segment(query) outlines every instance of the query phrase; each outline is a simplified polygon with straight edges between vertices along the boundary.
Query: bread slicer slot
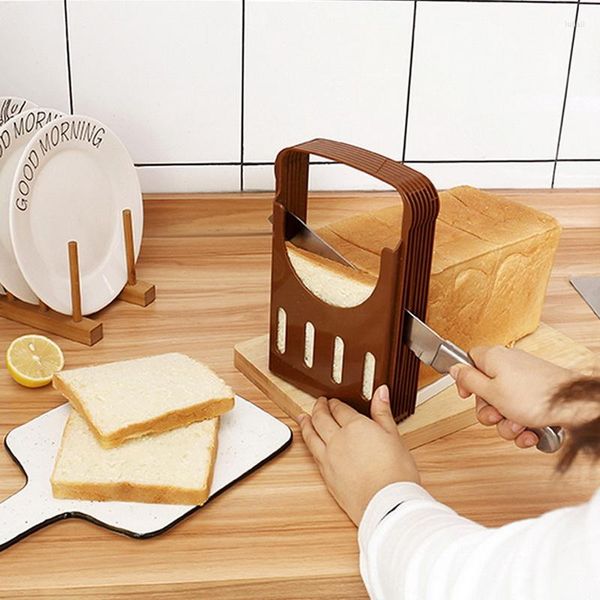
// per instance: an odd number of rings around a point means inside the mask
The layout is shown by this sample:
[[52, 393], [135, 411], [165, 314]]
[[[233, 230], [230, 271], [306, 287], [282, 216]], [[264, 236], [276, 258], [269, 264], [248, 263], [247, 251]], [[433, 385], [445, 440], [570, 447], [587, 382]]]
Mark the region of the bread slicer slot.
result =
[[340, 336], [336, 336], [334, 340], [334, 346], [332, 366], [332, 378], [335, 383], [341, 384], [342, 380], [343, 367], [344, 363], [344, 341]]

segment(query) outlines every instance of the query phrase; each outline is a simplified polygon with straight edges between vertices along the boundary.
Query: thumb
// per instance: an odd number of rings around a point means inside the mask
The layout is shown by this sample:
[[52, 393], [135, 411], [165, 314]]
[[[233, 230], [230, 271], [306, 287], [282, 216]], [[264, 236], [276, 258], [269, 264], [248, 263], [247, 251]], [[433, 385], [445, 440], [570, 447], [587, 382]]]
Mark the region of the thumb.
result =
[[449, 373], [455, 381], [460, 396], [466, 398], [472, 394], [479, 396], [485, 399], [492, 380], [483, 373], [477, 369], [468, 365], [460, 364], [456, 364], [450, 368]]
[[371, 415], [372, 419], [388, 432], [397, 432], [396, 424], [393, 417], [390, 404], [389, 389], [387, 385], [381, 385], [375, 392], [371, 404]]

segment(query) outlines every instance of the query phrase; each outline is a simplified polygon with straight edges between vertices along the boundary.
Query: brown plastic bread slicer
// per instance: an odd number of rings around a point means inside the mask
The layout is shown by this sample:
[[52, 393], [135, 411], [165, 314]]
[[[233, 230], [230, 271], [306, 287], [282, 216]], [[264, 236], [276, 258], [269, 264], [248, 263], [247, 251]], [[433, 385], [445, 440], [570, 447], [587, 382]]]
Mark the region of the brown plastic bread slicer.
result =
[[[272, 372], [312, 395], [339, 398], [367, 415], [374, 388], [383, 383], [389, 384], [392, 410], [397, 422], [414, 413], [420, 360], [403, 343], [404, 311], [408, 309], [419, 318], [425, 320], [435, 225], [440, 203], [434, 185], [423, 175], [400, 163], [358, 147], [325, 139], [316, 139], [282, 150], [277, 157], [275, 167], [277, 185], [273, 211], [272, 272], [269, 353], [269, 367]], [[361, 304], [349, 308], [333, 306], [322, 301], [304, 286], [290, 262], [286, 248], [286, 223], [290, 212], [306, 222], [309, 160], [311, 154], [353, 167], [390, 185], [397, 191], [404, 206], [399, 243], [395, 249], [384, 248], [381, 254], [379, 277], [371, 296]]]

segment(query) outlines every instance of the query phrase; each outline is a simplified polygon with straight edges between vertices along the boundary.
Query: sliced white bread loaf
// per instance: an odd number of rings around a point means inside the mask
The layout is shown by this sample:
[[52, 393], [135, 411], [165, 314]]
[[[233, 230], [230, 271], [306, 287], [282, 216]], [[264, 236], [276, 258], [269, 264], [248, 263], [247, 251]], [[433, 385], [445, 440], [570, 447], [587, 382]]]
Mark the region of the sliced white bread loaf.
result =
[[194, 505], [201, 505], [208, 499], [217, 449], [218, 418], [210, 419], [157, 435], [147, 436], [128, 441], [116, 448], [107, 449], [102, 447], [86, 422], [76, 411], [72, 410], [66, 425], [51, 480], [54, 497], [83, 500], [118, 501]]
[[[428, 323], [441, 334], [467, 349], [477, 345], [510, 344], [535, 330], [539, 324], [547, 284], [560, 234], [560, 226], [554, 218], [515, 201], [466, 186], [439, 193], [440, 209], [436, 227], [430, 282], [427, 316]], [[319, 235], [354, 264], [358, 270], [344, 266], [288, 244], [288, 257], [298, 276], [314, 294], [329, 304], [346, 307], [355, 306], [365, 301], [376, 284], [379, 270], [381, 250], [385, 247], [394, 248], [399, 242], [403, 209], [400, 203], [394, 206], [344, 219], [318, 230]]]
[[[546, 288], [560, 234], [560, 226], [554, 218], [515, 201], [466, 186], [439, 193], [440, 211], [436, 224], [427, 313], [427, 323], [445, 337], [467, 349], [478, 345], [511, 344], [535, 330], [539, 325]], [[403, 211], [399, 202], [393, 206], [347, 218], [317, 230], [320, 236], [354, 264], [357, 269], [344, 266], [288, 244], [287, 248], [290, 261], [300, 279], [309, 290], [326, 303], [343, 307], [357, 306], [369, 297], [377, 282], [382, 248], [395, 248], [399, 241]], [[420, 370], [419, 385], [426, 385], [439, 376], [433, 370], [422, 365]]]
[[84, 368], [62, 371], [54, 375], [53, 385], [87, 421], [100, 443], [106, 448], [115, 447], [128, 439], [151, 433], [159, 433], [195, 422], [219, 416], [233, 408], [234, 398], [232, 389], [206, 366], [183, 354], [172, 353]]

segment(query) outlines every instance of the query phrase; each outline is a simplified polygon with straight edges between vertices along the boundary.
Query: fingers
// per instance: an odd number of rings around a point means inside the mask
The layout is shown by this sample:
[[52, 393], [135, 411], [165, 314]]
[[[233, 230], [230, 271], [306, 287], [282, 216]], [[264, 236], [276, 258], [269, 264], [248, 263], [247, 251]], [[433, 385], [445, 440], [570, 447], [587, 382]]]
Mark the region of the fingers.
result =
[[519, 434], [525, 431], [525, 427], [508, 419], [504, 419], [496, 425], [498, 433], [501, 437], [507, 440], [515, 440]]
[[329, 399], [329, 409], [335, 420], [339, 425], [343, 427], [347, 425], [352, 421], [358, 418], [362, 418], [362, 416], [355, 410], [347, 404], [335, 398]]
[[312, 419], [312, 424], [315, 430], [323, 441], [327, 444], [331, 438], [341, 427], [332, 415], [326, 398], [320, 397], [316, 402], [313, 408]]
[[515, 439], [515, 443], [517, 447], [522, 448], [529, 448], [534, 446], [538, 443], [539, 439], [537, 435], [533, 431], [525, 430], [524, 432], [518, 435]]
[[389, 389], [386, 384], [378, 387], [373, 396], [371, 403], [371, 418], [377, 423], [386, 431], [390, 433], [397, 433], [397, 427], [392, 414], [389, 395]]
[[516, 446], [523, 449], [535, 446], [539, 441], [538, 437], [535, 433], [516, 423], [503, 417], [494, 407], [490, 405], [481, 398], [477, 396], [476, 401], [476, 412], [479, 422], [487, 426], [496, 425], [499, 435], [507, 440], [514, 440]]
[[459, 395], [463, 398], [466, 398], [472, 394], [485, 397], [490, 388], [491, 380], [483, 373], [477, 369], [467, 365], [457, 364], [451, 367], [449, 373], [455, 380]]
[[507, 440], [514, 440], [516, 446], [520, 448], [529, 448], [536, 445], [539, 440], [537, 435], [523, 426], [508, 419], [505, 419], [497, 424], [497, 429], [500, 436]]
[[499, 423], [503, 418], [500, 412], [494, 407], [489, 404], [479, 396], [476, 396], [476, 416], [480, 423], [487, 426], [495, 425]]
[[313, 425], [311, 417], [306, 414], [301, 414], [298, 420], [300, 427], [302, 436], [307, 447], [312, 455], [319, 464], [322, 464], [326, 449], [325, 444], [316, 431]]

